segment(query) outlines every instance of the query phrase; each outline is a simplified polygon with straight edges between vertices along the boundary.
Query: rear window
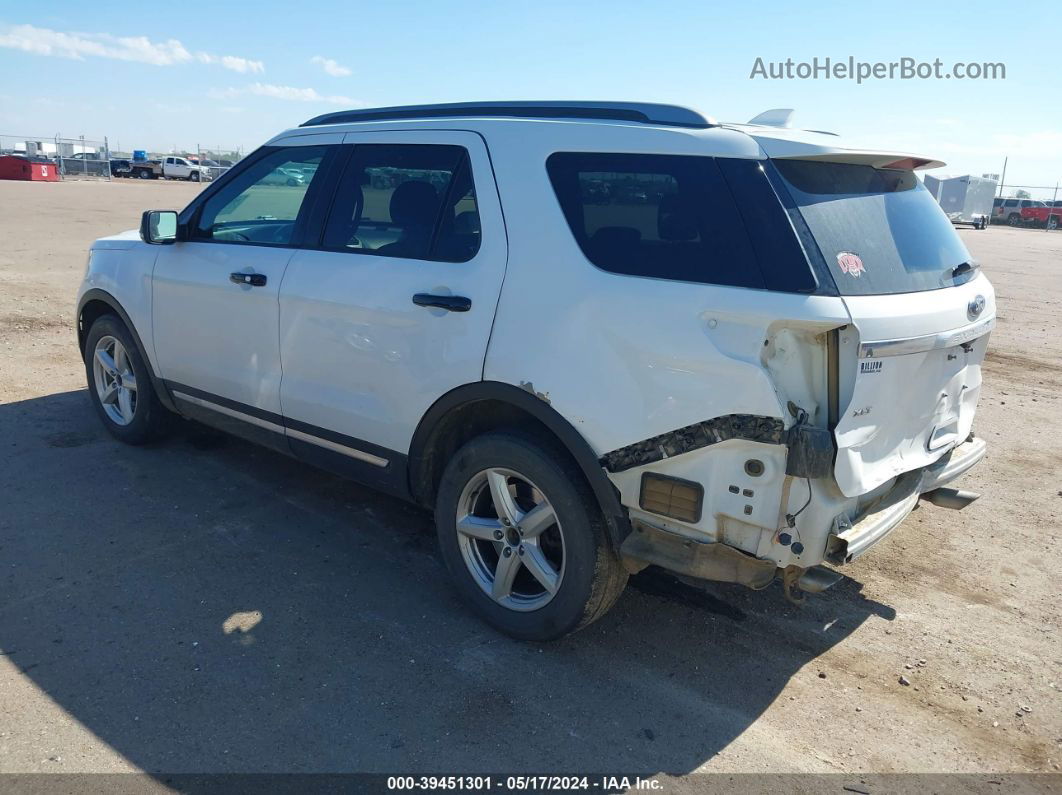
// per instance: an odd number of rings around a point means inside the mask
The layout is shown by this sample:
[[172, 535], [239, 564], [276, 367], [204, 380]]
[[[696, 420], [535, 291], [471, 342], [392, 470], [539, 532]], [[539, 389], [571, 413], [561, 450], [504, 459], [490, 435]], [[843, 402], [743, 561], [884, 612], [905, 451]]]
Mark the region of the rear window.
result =
[[774, 160], [775, 165], [820, 250], [842, 295], [890, 294], [931, 290], [955, 285], [972, 278], [972, 268], [958, 268], [972, 259], [945, 213], [911, 170], [877, 169], [866, 165], [794, 160]]
[[612, 273], [722, 285], [812, 292], [817, 285], [784, 210], [758, 161], [718, 160], [710, 157], [597, 153], [555, 153], [547, 161], [548, 172], [566, 218], [583, 253], [595, 266]]
[[323, 247], [355, 253], [438, 261], [463, 262], [470, 260], [478, 250], [480, 241], [480, 224], [472, 176], [467, 151], [461, 146], [426, 144], [361, 144], [356, 146], [342, 178], [326, 225]]

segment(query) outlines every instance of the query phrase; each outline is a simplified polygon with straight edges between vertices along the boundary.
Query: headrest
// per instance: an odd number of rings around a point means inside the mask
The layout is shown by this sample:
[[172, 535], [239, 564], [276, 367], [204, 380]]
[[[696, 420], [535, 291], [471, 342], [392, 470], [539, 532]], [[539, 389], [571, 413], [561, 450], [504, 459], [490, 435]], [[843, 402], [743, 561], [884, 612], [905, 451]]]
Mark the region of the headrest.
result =
[[389, 205], [391, 218], [394, 223], [401, 226], [429, 226], [434, 224], [438, 207], [438, 196], [436, 190], [430, 183], [418, 180], [402, 182], [392, 194]]
[[605, 226], [595, 231], [591, 238], [591, 242], [594, 246], [601, 247], [607, 246], [616, 247], [635, 247], [641, 243], [641, 232], [633, 227], [613, 226]]
[[476, 234], [480, 233], [480, 222], [478, 213], [474, 211], [464, 211], [456, 216], [454, 220], [454, 232], [457, 234]]
[[669, 194], [663, 196], [658, 207], [658, 235], [661, 240], [672, 241], [685, 241], [696, 240], [699, 234], [694, 210], [690, 203], [678, 194]]

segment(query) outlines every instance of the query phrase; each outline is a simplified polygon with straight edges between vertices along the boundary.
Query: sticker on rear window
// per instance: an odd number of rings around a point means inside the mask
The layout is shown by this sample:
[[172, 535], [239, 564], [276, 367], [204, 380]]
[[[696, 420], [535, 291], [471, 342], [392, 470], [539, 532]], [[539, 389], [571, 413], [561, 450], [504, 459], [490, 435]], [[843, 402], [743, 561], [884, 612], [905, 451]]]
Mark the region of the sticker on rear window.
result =
[[841, 271], [851, 276], [857, 277], [866, 270], [862, 261], [858, 254], [851, 252], [842, 251], [837, 254], [837, 261]]

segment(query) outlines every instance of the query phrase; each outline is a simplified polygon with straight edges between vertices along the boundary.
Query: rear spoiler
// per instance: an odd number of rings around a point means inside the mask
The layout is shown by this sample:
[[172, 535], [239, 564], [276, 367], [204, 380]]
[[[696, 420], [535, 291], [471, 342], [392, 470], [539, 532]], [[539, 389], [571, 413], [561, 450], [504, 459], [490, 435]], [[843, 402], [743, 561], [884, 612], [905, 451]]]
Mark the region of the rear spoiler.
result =
[[769, 155], [774, 159], [787, 159], [816, 160], [826, 162], [868, 165], [873, 167], [886, 169], [923, 170], [937, 168], [947, 164], [943, 161], [912, 155], [866, 150], [838, 150], [831, 152], [805, 153], [780, 155]]
[[768, 156], [773, 159], [819, 160], [827, 162], [860, 164], [880, 168], [910, 169], [921, 170], [942, 167], [945, 161], [904, 152], [886, 151], [858, 147], [848, 148], [840, 146], [837, 136], [806, 131], [774, 129], [761, 127], [753, 128], [746, 125], [736, 127], [754, 138]]

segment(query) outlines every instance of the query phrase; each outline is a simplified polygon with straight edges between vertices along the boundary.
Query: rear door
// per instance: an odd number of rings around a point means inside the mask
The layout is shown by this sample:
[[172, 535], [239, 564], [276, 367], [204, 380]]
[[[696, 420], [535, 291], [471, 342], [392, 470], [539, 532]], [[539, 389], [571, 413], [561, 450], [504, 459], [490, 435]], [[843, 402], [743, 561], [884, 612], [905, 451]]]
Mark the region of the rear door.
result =
[[305, 458], [385, 487], [399, 473], [415, 427], [432, 403], [452, 388], [481, 379], [484, 356], [505, 271], [507, 246], [498, 195], [484, 142], [477, 134], [454, 131], [351, 133], [344, 138], [347, 162], [336, 187], [327, 219], [289, 265], [280, 294], [280, 343], [284, 374], [280, 392], [291, 447]]
[[838, 451], [834, 472], [840, 489], [848, 496], [864, 494], [897, 475], [934, 462], [970, 434], [981, 383], [981, 367], [995, 315], [993, 291], [941, 209], [911, 171], [846, 163], [776, 160], [776, 164], [832, 275], [852, 319], [852, 327], [836, 335], [839, 398], [834, 430]]

